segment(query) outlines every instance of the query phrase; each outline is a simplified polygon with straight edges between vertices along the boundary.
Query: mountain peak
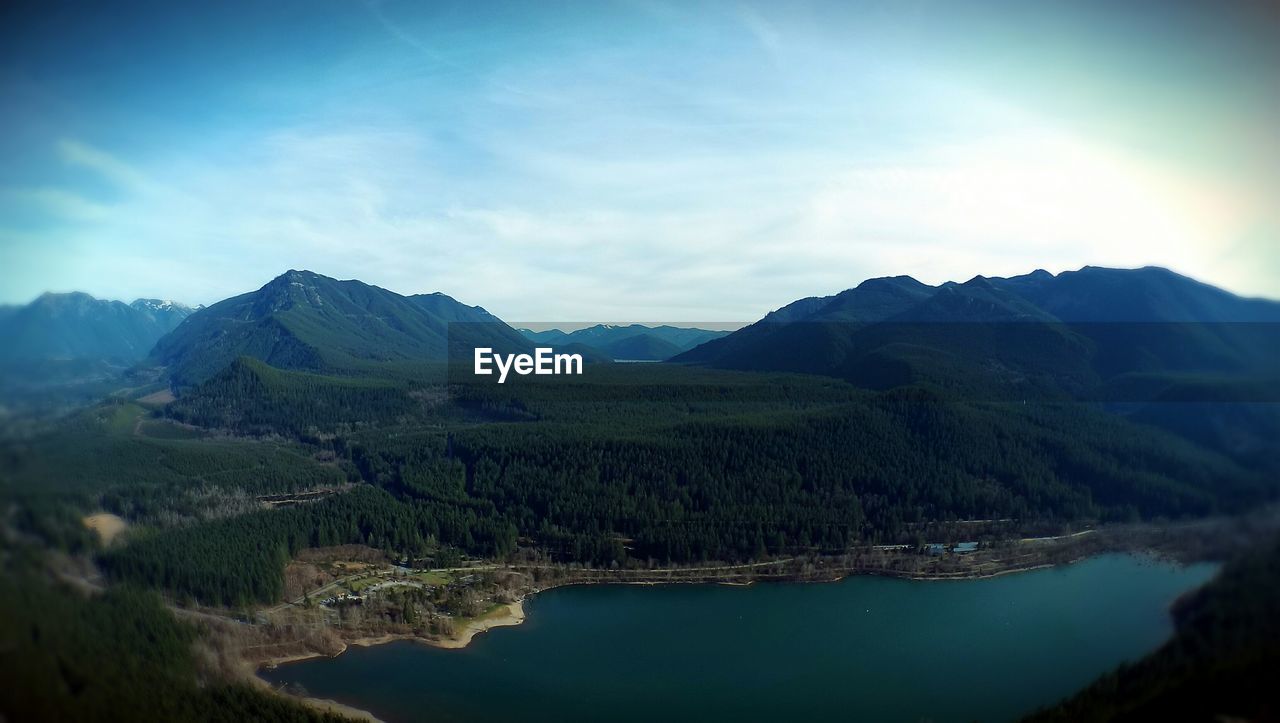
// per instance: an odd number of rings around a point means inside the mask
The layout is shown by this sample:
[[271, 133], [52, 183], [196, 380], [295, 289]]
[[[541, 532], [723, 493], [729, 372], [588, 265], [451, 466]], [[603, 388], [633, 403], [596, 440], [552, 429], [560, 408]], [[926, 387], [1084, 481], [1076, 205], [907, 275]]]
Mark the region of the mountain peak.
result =
[[929, 286], [908, 275], [894, 275], [896, 276], [876, 277], [865, 280], [853, 288], [866, 290], [879, 289], [885, 289], [920, 288]]
[[320, 281], [335, 281], [337, 280], [306, 270], [299, 270], [291, 269], [270, 280], [263, 288], [273, 287], [280, 288], [285, 288], [292, 286], [309, 287]]
[[172, 377], [179, 385], [195, 383], [210, 377], [241, 356], [252, 357], [278, 368], [315, 371], [360, 369], [376, 363], [408, 361], [444, 362], [451, 352], [478, 345], [508, 351], [528, 348], [525, 338], [479, 307], [469, 307], [443, 294], [426, 294], [408, 297], [355, 280], [337, 280], [310, 271], [291, 269], [254, 291], [219, 302], [193, 315], [186, 323], [157, 343], [151, 357], [155, 363], [168, 367]]
[[1075, 271], [1066, 271], [1058, 276], [1103, 276], [1115, 278], [1128, 278], [1139, 277], [1152, 278], [1179, 279], [1196, 283], [1202, 283], [1164, 267], [1155, 265], [1150, 265], [1134, 268], [1126, 268], [1086, 265]]
[[138, 309], [148, 309], [157, 311], [180, 310], [192, 310], [191, 306], [172, 300], [165, 300], [150, 298], [139, 298], [128, 304], [132, 307]]
[[101, 300], [87, 293], [78, 291], [70, 292], [43, 292], [32, 304], [50, 305], [63, 304], [79, 304], [102, 303], [110, 303], [104, 300]]

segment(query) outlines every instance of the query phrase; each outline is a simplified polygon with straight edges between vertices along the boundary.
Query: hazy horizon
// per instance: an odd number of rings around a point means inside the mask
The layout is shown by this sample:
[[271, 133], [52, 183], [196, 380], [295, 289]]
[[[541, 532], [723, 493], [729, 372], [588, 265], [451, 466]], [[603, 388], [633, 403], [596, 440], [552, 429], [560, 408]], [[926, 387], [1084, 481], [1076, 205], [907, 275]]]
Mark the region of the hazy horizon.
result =
[[[596, 320], [585, 320], [581, 315], [554, 319], [530, 320], [528, 316], [510, 320], [496, 313], [503, 321], [514, 328], [538, 332], [557, 329], [566, 333], [598, 325], [623, 325], [638, 324], [652, 327], [666, 325], [721, 331], [732, 331], [758, 321], [762, 315], [748, 319], [670, 319], [658, 320], [639, 318], [603, 318]], [[206, 302], [189, 302], [180, 298], [171, 298], [143, 295], [127, 298], [113, 298], [90, 295], [100, 300], [128, 303], [145, 299], [179, 303], [194, 308], [210, 305], [241, 294], [255, 291], [281, 274], [276, 274], [254, 288], [236, 292], [224, 298]], [[794, 301], [809, 297], [831, 296], [856, 286], [869, 279], [860, 279], [848, 286], [820, 293], [811, 294], [781, 301], [764, 312], [771, 312]], [[25, 305], [48, 293], [55, 294], [90, 293], [80, 289], [42, 291], [35, 298], [22, 302], [0, 304], [4, 305]], [[414, 290], [386, 289], [403, 296], [435, 293], [435, 290]], [[480, 306], [493, 313], [483, 302], [454, 296], [455, 300], [470, 306]], [[1231, 289], [1222, 289], [1245, 298], [1257, 298], [1280, 301], [1280, 298], [1239, 294]], [[953, 282], [962, 283], [969, 279], [946, 279], [940, 283]], [[366, 280], [331, 276], [338, 280]], [[1027, 274], [1045, 269], [1033, 269], [1022, 273]], [[303, 271], [314, 271], [310, 269], [295, 269]], [[1080, 269], [1067, 269], [1066, 273]], [[1049, 272], [1057, 275], [1064, 272]], [[1190, 275], [1193, 280], [1202, 281]]]
[[1277, 22], [1265, 2], [1222, 8], [1180, 2], [1149, 9], [1098, 2], [1033, 4], [989, 0], [961, 8], [942, 3], [661, 3], [231, 3], [197, 9], [166, 5], [8, 5], [0, 18], [0, 153], [0, 303], [25, 303], [45, 290], [84, 291], [101, 298], [159, 298], [203, 305], [255, 289], [289, 267], [363, 281], [406, 294], [438, 291], [513, 319], [688, 319], [751, 320], [794, 299], [834, 293], [872, 277], [907, 274], [927, 283], [1099, 266], [1162, 266], [1242, 295], [1280, 298], [1280, 154]]

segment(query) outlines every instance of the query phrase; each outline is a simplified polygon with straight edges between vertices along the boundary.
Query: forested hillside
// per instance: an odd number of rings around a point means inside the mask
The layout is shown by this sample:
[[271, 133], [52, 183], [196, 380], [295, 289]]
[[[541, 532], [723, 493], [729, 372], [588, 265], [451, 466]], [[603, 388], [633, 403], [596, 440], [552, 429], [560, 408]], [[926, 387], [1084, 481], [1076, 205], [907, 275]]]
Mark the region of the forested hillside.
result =
[[228, 429], [247, 434], [284, 433], [297, 435], [320, 429], [333, 431], [414, 421], [427, 414], [443, 400], [444, 390], [389, 379], [339, 378], [279, 370], [250, 357], [241, 357], [191, 392], [167, 406], [165, 415], [176, 420], [201, 426]]
[[[177, 396], [120, 396], [0, 443], [0, 494], [10, 535], [95, 561], [109, 583], [161, 591], [174, 603], [240, 610], [277, 603], [285, 596], [285, 566], [305, 549], [356, 544], [409, 564], [443, 564], [463, 556], [501, 561], [520, 556], [605, 568], [630, 568], [836, 555], [877, 543], [922, 550], [926, 531], [948, 523], [998, 521], [1005, 533], [1114, 522], [1180, 520], [1253, 509], [1280, 495], [1270, 408], [1253, 408], [1269, 386], [1223, 371], [1263, 350], [1249, 339], [1197, 328], [1176, 339], [1156, 334], [1116, 340], [1063, 323], [1017, 292], [1018, 279], [931, 288], [907, 279], [879, 280], [828, 300], [803, 300], [770, 316], [777, 328], [757, 325], [694, 349], [756, 350], [765, 370], [729, 370], [694, 364], [589, 364], [583, 376], [513, 378], [501, 386], [439, 356], [457, 342], [530, 343], [483, 311], [441, 296], [403, 297], [362, 284], [291, 272], [259, 291], [196, 313], [156, 347], [172, 374]], [[142, 618], [121, 624], [155, 626], [155, 654], [169, 657], [189, 632], [151, 619], [146, 596], [131, 599]], [[117, 514], [130, 526], [123, 542], [102, 549], [81, 520], [93, 510]], [[85, 617], [126, 615], [113, 600], [65, 601], [54, 587], [48, 606], [75, 606]], [[233, 711], [251, 692], [219, 687], [177, 705], [203, 706], [221, 695]], [[75, 668], [48, 669], [31, 685], [74, 685]], [[1215, 358], [1223, 364], [1217, 375], [1168, 371]], [[802, 349], [808, 374], [777, 371]], [[1221, 407], [1214, 417], [1176, 406], [1207, 401]], [[19, 707], [51, 705], [39, 696], [14, 699]], [[1105, 381], [1110, 396], [1080, 395]], [[987, 393], [1010, 384], [1026, 396]], [[837, 364], [858, 374], [831, 374], [824, 364]], [[801, 322], [821, 307], [831, 319]]]
[[339, 716], [326, 715], [242, 683], [199, 682], [202, 675], [193, 648], [200, 630], [175, 618], [156, 593], [120, 585], [95, 596], [49, 580], [32, 570], [14, 569], [15, 561], [7, 560], [0, 593], [0, 681], [0, 714], [11, 720], [90, 721], [179, 720], [236, 722], [246, 720], [277, 722], [343, 721]]
[[[499, 386], [427, 359], [467, 333], [520, 336], [484, 311], [438, 295], [403, 297], [368, 285], [290, 271], [263, 289], [196, 313], [156, 348], [183, 382], [176, 401], [145, 408], [118, 400], [65, 420], [48, 433], [3, 447], [5, 491], [21, 505], [20, 528], [67, 549], [85, 547], [75, 514], [98, 506], [144, 526], [129, 543], [101, 559], [110, 575], [223, 606], [271, 602], [281, 595], [281, 567], [301, 547], [359, 543], [412, 559], [454, 547], [476, 556], [501, 558], [526, 545], [556, 559], [609, 566], [749, 560], [802, 553], [839, 554], [858, 543], [911, 544], [925, 525], [952, 520], [1011, 520], [1017, 525], [1172, 519], [1238, 511], [1276, 498], [1272, 440], [1222, 433], [1241, 428], [1266, 430], [1247, 415], [1231, 425], [1194, 426], [1187, 415], [1160, 420], [1177, 434], [1128, 418], [1064, 393], [1063, 379], [1077, 378], [1082, 388], [1099, 379], [1100, 338], [1079, 334], [1038, 305], [1065, 308], [1048, 274], [930, 287], [906, 278], [874, 280], [830, 299], [802, 300], [768, 317], [777, 330], [756, 325], [695, 349], [761, 349], [755, 360], [782, 360], [819, 336], [825, 347], [806, 364], [858, 357], [865, 373], [888, 374], [874, 392], [842, 378], [666, 365], [591, 365], [582, 377], [521, 378]], [[265, 496], [301, 492], [321, 501], [289, 509], [262, 509]], [[1044, 393], [1011, 399], [980, 393], [1009, 378]], [[1123, 382], [1147, 395], [1170, 377], [1151, 373], [1125, 376]], [[1236, 361], [1259, 351], [1212, 336], [1195, 349], [1236, 349]], [[1220, 312], [1232, 299], [1196, 288]], [[1202, 377], [1182, 375], [1182, 389], [1199, 389]], [[1164, 288], [1183, 283], [1157, 274]]]
[[1176, 631], [1172, 640], [1152, 654], [1135, 663], [1120, 668], [1059, 705], [1030, 717], [1028, 721], [1139, 721], [1162, 720], [1199, 721], [1245, 720], [1260, 721], [1276, 720], [1280, 713], [1274, 690], [1276, 674], [1280, 669], [1280, 539], [1228, 564], [1214, 581], [1177, 602], [1173, 610]]
[[422, 500], [409, 495], [396, 496], [382, 490], [364, 486], [310, 505], [251, 513], [196, 526], [178, 527], [134, 542], [102, 558], [105, 570], [118, 579], [169, 590], [184, 598], [233, 608], [281, 600], [284, 564], [303, 548], [361, 543], [396, 554], [420, 557], [443, 542], [486, 557], [504, 557], [516, 548], [516, 530], [484, 500]]
[[[629, 365], [603, 366], [587, 377], [494, 384], [457, 384], [417, 389], [395, 380], [353, 380], [270, 370], [255, 362], [243, 362], [171, 405], [164, 415], [257, 435], [262, 441], [162, 440], [132, 435], [126, 419], [88, 449], [130, 460], [161, 452], [181, 469], [183, 456], [204, 448], [208, 470], [193, 477], [199, 486], [220, 485], [219, 470], [259, 448], [264, 472], [287, 449], [271, 438], [304, 438], [311, 453], [292, 456], [297, 472], [278, 479], [253, 475], [261, 491], [331, 488], [351, 479], [358, 487], [304, 507], [241, 514], [213, 522], [162, 529], [109, 554], [102, 562], [114, 577], [162, 587], [207, 602], [233, 606], [279, 599], [283, 563], [303, 547], [360, 543], [403, 557], [428, 556], [443, 545], [484, 557], [503, 557], [524, 543], [560, 559], [608, 566], [751, 559], [808, 552], [838, 554], [855, 543], [916, 543], [914, 531], [927, 522], [963, 519], [1014, 519], [1024, 523], [1177, 518], [1243, 509], [1274, 496], [1274, 479], [1183, 440], [1081, 405], [1018, 405], [956, 401], [920, 390], [873, 394], [828, 378]], [[139, 481], [174, 474], [162, 468], [133, 475], [126, 464], [115, 464], [115, 479], [88, 476], [105, 507], [136, 517], [182, 489], [183, 483], [147, 487]], [[76, 458], [54, 463], [23, 462], [19, 480], [57, 479]], [[171, 423], [144, 418], [143, 423], [172, 430]]]

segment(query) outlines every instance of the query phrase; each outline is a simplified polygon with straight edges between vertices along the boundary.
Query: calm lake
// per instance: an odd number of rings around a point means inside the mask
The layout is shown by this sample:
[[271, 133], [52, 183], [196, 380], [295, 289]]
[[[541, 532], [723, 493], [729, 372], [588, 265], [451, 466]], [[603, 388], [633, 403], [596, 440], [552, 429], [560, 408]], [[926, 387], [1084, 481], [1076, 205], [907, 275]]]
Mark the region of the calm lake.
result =
[[370, 711], [387, 721], [758, 720], [1003, 721], [1013, 719], [1074, 692], [1100, 674], [1158, 647], [1173, 632], [1167, 609], [1178, 595], [1211, 578], [1217, 566], [1205, 564], [1183, 567], [1127, 555], [1110, 555], [1063, 567], [976, 581], [913, 581], [861, 576], [830, 584], [766, 584], [744, 587], [705, 585], [567, 587], [539, 594], [526, 601], [526, 623], [482, 634], [463, 650], [443, 650], [408, 641], [350, 650], [339, 657], [292, 663], [262, 674], [271, 683], [301, 685], [310, 696], [329, 698]]

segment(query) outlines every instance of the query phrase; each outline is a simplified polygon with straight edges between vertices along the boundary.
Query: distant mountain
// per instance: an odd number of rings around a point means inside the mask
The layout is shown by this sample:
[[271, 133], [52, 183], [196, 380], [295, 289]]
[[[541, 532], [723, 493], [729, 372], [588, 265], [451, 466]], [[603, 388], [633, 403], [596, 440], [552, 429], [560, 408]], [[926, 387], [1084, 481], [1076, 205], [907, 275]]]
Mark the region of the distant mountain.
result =
[[6, 307], [0, 314], [0, 337], [6, 341], [0, 348], [0, 361], [8, 363], [46, 361], [91, 360], [131, 363], [145, 357], [159, 338], [173, 329], [194, 310], [182, 304], [139, 299], [131, 304], [97, 299], [85, 293], [60, 293], [46, 293], [26, 306]]
[[527, 338], [537, 343], [546, 344], [562, 343], [569, 338], [569, 334], [558, 329], [553, 329], [541, 331], [535, 331], [525, 328], [519, 328], [518, 331]]
[[1275, 360], [1280, 351], [1276, 322], [1280, 322], [1280, 302], [1240, 297], [1161, 268], [1119, 269], [1087, 267], [1055, 276], [1044, 271], [1008, 278], [977, 278], [931, 286], [906, 277], [872, 279], [834, 296], [801, 299], [765, 316], [761, 321], [675, 357], [672, 361], [730, 368], [804, 372], [833, 375], [876, 389], [923, 382], [984, 393], [1044, 391], [1072, 394], [1133, 391], [1130, 375], [1275, 373]]
[[159, 327], [164, 328], [166, 333], [174, 328], [184, 320], [189, 315], [203, 306], [193, 308], [171, 300], [147, 299], [138, 299], [129, 304], [132, 308], [154, 320]]
[[208, 378], [240, 357], [252, 357], [277, 368], [312, 371], [359, 370], [374, 364], [401, 361], [445, 361], [451, 353], [469, 355], [473, 346], [488, 346], [504, 353], [529, 349], [528, 340], [480, 307], [467, 306], [443, 294], [405, 296], [354, 280], [340, 281], [311, 272], [290, 270], [255, 291], [221, 301], [195, 313], [156, 344], [149, 362], [166, 367], [176, 385], [190, 385]]
[[536, 332], [528, 329], [518, 330], [527, 338], [540, 344], [556, 344], [577, 343], [594, 349], [604, 356], [615, 360], [630, 361], [661, 361], [693, 348], [707, 341], [725, 336], [729, 332], [667, 325], [651, 327], [639, 324], [621, 325], [600, 324], [567, 333], [557, 329]]
[[611, 358], [617, 361], [659, 361], [668, 359], [680, 353], [682, 349], [674, 344], [656, 335], [643, 333], [630, 336], [604, 345], [601, 350]]

